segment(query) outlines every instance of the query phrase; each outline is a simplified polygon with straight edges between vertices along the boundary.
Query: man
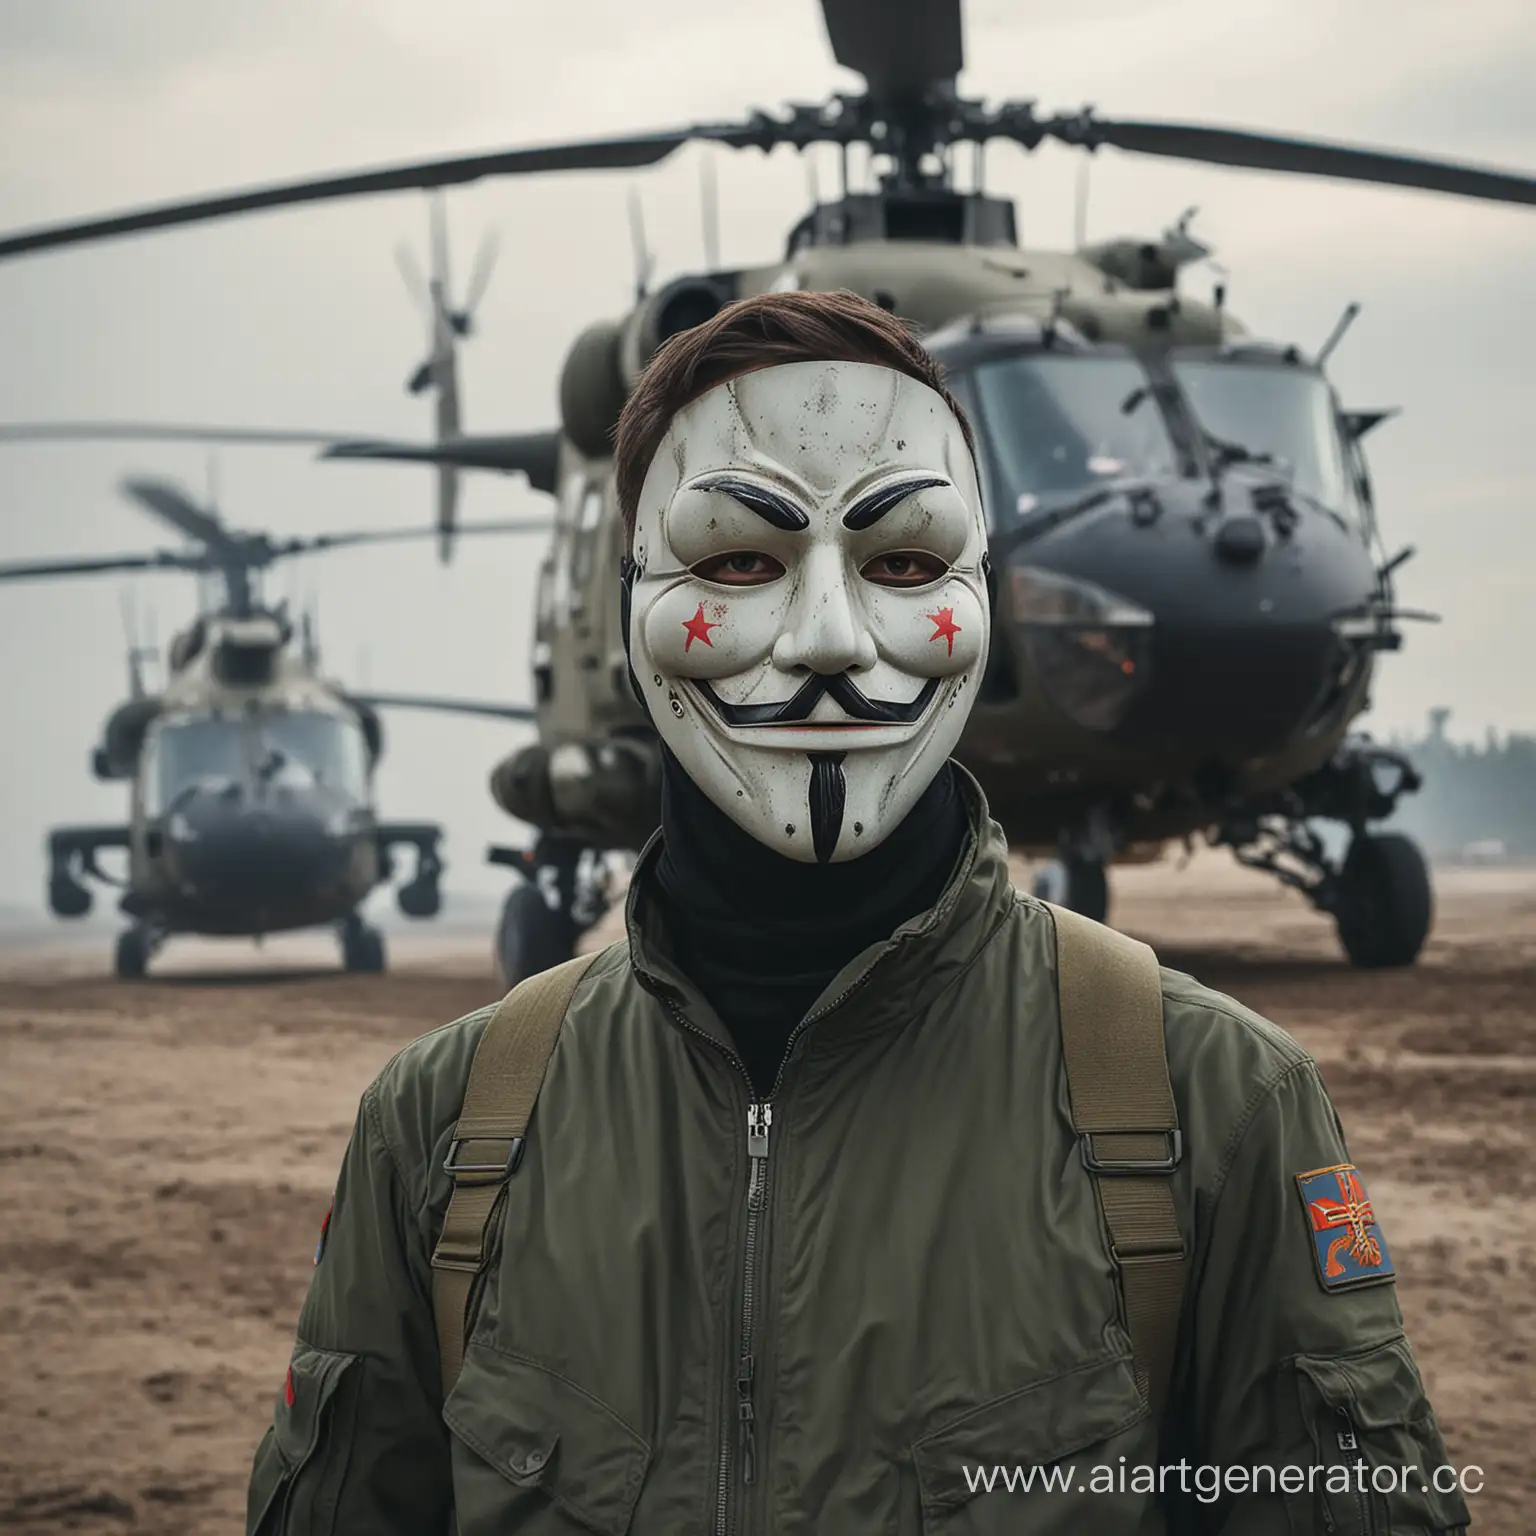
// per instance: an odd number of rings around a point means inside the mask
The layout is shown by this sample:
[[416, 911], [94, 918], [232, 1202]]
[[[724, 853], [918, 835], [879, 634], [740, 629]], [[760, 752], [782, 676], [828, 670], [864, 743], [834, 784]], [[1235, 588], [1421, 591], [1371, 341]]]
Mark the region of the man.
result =
[[[663, 829], [636, 865], [623, 941], [597, 957], [560, 1010], [534, 1119], [486, 1163], [465, 1088], [492, 1009], [444, 1027], [403, 1050], [365, 1093], [275, 1417], [255, 1463], [249, 1519], [258, 1532], [607, 1532], [1284, 1532], [1451, 1531], [1468, 1519], [1460, 1495], [1429, 1485], [1446, 1454], [1403, 1333], [1386, 1248], [1313, 1063], [1285, 1034], [1233, 1002], [1151, 965], [1152, 1071], [1128, 1074], [1104, 1046], [1127, 1021], [1103, 1002], [1132, 947], [1012, 890], [1004, 843], [971, 779], [949, 761], [988, 654], [986, 533], [969, 429], [931, 360], [892, 316], [852, 296], [791, 293], [746, 300], [666, 345], [636, 388], [619, 427], [615, 473], [631, 549], [623, 577], [632, 674], [664, 747]], [[1172, 1083], [1170, 1128], [1133, 1159], [1081, 1128], [1092, 1089], [1139, 1092], [1140, 1076]], [[465, 1262], [445, 1262], [439, 1246], [455, 1178], [481, 1202]], [[1068, 983], [1069, 942], [1111, 958]], [[432, 1295], [447, 1269], [465, 1286], [451, 1307]], [[1371, 1474], [1407, 1463], [1423, 1470], [1388, 1489]]]

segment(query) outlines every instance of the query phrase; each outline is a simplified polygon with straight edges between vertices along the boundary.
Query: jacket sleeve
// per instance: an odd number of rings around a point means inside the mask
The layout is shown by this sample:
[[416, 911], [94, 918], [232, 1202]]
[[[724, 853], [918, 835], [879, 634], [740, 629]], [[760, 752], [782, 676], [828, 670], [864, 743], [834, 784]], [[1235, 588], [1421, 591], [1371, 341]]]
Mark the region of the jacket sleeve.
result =
[[1390, 1236], [1375, 1221], [1365, 1182], [1352, 1167], [1340, 1124], [1312, 1062], [1303, 1058], [1281, 1074], [1234, 1133], [1223, 1179], [1198, 1208], [1181, 1398], [1193, 1494], [1186, 1496], [1174, 1528], [1207, 1536], [1277, 1536], [1462, 1532], [1470, 1518], [1404, 1330], [1395, 1292]]
[[248, 1536], [323, 1536], [342, 1531], [425, 1536], [448, 1531], [452, 1495], [447, 1440], [441, 1417], [438, 1353], [430, 1301], [430, 1265], [425, 1233], [384, 1134], [374, 1086], [364, 1095], [323, 1232], [288, 1371], [278, 1391], [274, 1418], [257, 1451], [248, 1497]]

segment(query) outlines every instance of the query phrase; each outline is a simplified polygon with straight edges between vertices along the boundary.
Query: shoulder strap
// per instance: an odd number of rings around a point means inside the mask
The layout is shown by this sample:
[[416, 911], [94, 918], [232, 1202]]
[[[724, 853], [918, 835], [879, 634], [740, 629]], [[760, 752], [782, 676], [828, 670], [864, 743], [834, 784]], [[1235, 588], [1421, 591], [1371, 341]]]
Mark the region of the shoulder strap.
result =
[[554, 1045], [577, 984], [596, 956], [589, 953], [524, 980], [505, 996], [485, 1026], [472, 1063], [461, 1111], [444, 1165], [453, 1180], [453, 1188], [432, 1260], [432, 1300], [438, 1338], [444, 1398], [452, 1390], [462, 1366], [470, 1291], [490, 1258], [492, 1220], [506, 1185], [521, 1160], [525, 1134]]
[[1139, 1386], [1157, 1416], [1166, 1400], [1186, 1281], [1186, 1255], [1176, 1216], [1171, 1179], [1182, 1158], [1182, 1141], [1167, 1065], [1160, 972], [1151, 948], [1068, 910], [1047, 904], [1055, 926], [1061, 1039], [1072, 1118], [1084, 1165], [1093, 1177], [1110, 1240]]

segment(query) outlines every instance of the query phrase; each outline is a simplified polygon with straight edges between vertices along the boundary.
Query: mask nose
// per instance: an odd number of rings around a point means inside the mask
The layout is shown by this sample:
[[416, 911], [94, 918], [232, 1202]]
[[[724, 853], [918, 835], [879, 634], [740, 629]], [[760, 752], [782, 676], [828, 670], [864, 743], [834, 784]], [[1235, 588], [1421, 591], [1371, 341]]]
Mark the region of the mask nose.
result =
[[787, 625], [774, 644], [772, 658], [775, 666], [784, 671], [805, 671], [830, 676], [874, 667], [877, 657], [874, 642], [851, 589], [841, 551], [831, 546], [813, 550], [802, 568], [798, 589], [791, 604]]

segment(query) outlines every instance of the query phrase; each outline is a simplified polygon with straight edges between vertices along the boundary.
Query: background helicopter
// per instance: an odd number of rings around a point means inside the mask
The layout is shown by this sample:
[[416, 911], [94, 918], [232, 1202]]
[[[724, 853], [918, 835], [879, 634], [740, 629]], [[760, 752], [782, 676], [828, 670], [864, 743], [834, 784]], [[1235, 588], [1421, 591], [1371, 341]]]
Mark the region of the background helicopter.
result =
[[[541, 592], [534, 679], [544, 744], [497, 772], [498, 799], [547, 833], [535, 860], [549, 890], [574, 890], [572, 850], [630, 843], [653, 813], [644, 727], [624, 684], [611, 604], [614, 519], [604, 471], [608, 429], [634, 373], [661, 339], [735, 295], [777, 285], [854, 287], [916, 321], [974, 394], [986, 436], [1001, 582], [998, 666], [963, 754], [989, 785], [995, 810], [1018, 842], [1061, 847], [1073, 905], [1101, 907], [1105, 855], [1141, 840], [1203, 830], [1271, 866], [1292, 858], [1291, 876], [1338, 916], [1346, 947], [1362, 963], [1399, 963], [1415, 954], [1428, 922], [1428, 883], [1411, 847], [1366, 833], [1407, 779], [1401, 764], [1367, 749], [1341, 749], [1347, 724], [1363, 707], [1375, 651], [1398, 643], [1390, 564], [1378, 549], [1359, 439], [1377, 413], [1344, 414], [1298, 348], [1228, 347], [1242, 332], [1218, 301], [1203, 306], [1177, 293], [1177, 272], [1200, 250], [1177, 225], [1162, 241], [1114, 243], [1068, 256], [1016, 250], [1011, 205], [957, 188], [954, 144], [1002, 137], [1032, 148], [1043, 139], [1532, 202], [1530, 179], [1290, 139], [1175, 125], [1038, 117], [1028, 103], [988, 110], [953, 93], [960, 61], [958, 8], [827, 5], [828, 29], [840, 61], [866, 75], [869, 93], [772, 119], [433, 164], [271, 189], [20, 237], [0, 253], [354, 192], [449, 184], [486, 174], [651, 164], [692, 136], [734, 147], [866, 143], [886, 162], [881, 188], [820, 206], [795, 230], [786, 262], [683, 279], [648, 297], [620, 324], [589, 329], [566, 362], [560, 433], [422, 446], [375, 444], [372, 455], [520, 470], [540, 489], [560, 490], [560, 526]], [[1354, 853], [1338, 864], [1310, 834], [1309, 821], [1330, 815], [1351, 827]], [[1016, 409], [1030, 392], [1058, 415], [1054, 439], [1026, 442], [1031, 413]], [[985, 399], [987, 374], [1011, 380], [992, 410]], [[1212, 417], [1247, 394], [1235, 429]]]
[[[128, 823], [63, 827], [49, 833], [49, 905], [58, 917], [82, 917], [93, 904], [86, 877], [125, 888], [119, 907], [132, 921], [116, 940], [115, 965], [119, 977], [140, 977], [159, 946], [173, 933], [252, 936], [335, 923], [347, 970], [376, 972], [385, 968], [384, 936], [362, 918], [358, 907], [376, 885], [392, 877], [396, 848], [415, 849], [414, 874], [396, 893], [400, 910], [412, 918], [430, 918], [439, 911], [440, 829], [435, 823], [379, 821], [373, 805], [372, 779], [383, 743], [375, 702], [322, 679], [312, 624], [306, 614], [297, 639], [286, 609], [261, 602], [259, 576], [276, 561], [323, 550], [433, 536], [435, 529], [352, 532], [276, 540], [264, 533], [236, 532], [168, 481], [138, 478], [124, 482], [123, 493], [184, 535], [184, 547], [143, 554], [0, 564], [0, 582], [160, 569], [218, 577], [223, 601], [205, 608], [168, 646], [165, 687], [153, 693], [144, 686], [142, 649], [129, 637], [130, 697], [109, 715], [91, 761], [96, 778], [131, 782]], [[121, 882], [102, 868], [98, 855], [110, 848], [127, 851], [127, 879]], [[460, 531], [517, 533], [545, 525], [513, 519]]]

